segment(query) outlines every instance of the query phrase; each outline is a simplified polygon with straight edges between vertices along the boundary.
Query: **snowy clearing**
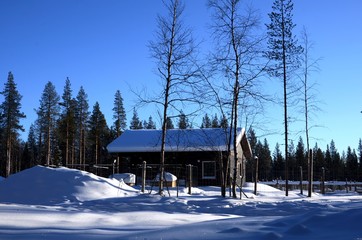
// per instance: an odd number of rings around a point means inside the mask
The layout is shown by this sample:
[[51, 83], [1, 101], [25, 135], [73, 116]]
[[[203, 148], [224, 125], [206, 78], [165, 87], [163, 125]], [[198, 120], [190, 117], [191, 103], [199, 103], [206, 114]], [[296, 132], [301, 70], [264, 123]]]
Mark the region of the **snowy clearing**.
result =
[[155, 194], [140, 193], [138, 188], [133, 188], [115, 179], [105, 179], [89, 173], [65, 168], [56, 169], [37, 166], [14, 175], [0, 182], [0, 239], [358, 239], [362, 238], [360, 223], [362, 216], [362, 195], [351, 192], [337, 192], [321, 195], [314, 193], [311, 199], [300, 195], [298, 191], [290, 191], [287, 198], [282, 191], [259, 183], [257, 196], [252, 195], [254, 185], [249, 183], [244, 188], [246, 195], [242, 199], [222, 198], [218, 187], [208, 187], [192, 188], [193, 194], [187, 195], [187, 189], [181, 188], [177, 198], [175, 188], [170, 189], [171, 196], [161, 197]]

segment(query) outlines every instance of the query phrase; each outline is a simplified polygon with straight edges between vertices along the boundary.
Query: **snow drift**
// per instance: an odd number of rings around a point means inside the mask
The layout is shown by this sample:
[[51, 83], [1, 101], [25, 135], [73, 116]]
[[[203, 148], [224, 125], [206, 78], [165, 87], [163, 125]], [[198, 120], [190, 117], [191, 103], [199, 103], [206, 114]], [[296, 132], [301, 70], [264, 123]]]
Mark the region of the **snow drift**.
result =
[[87, 201], [91, 200], [118, 197], [136, 193], [136, 190], [117, 180], [113, 179], [102, 178], [88, 172], [65, 168], [53, 168], [38, 166], [22, 171], [7, 178], [0, 182], [0, 202], [28, 204], [57, 204], [71, 202]]

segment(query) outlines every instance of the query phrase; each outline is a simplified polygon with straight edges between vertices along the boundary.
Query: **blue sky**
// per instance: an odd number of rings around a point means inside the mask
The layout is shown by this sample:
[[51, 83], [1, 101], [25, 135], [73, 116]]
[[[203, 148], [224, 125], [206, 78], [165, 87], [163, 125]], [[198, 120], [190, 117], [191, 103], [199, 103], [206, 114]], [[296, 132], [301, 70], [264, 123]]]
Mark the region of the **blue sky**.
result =
[[[37, 117], [33, 109], [39, 108], [39, 99], [46, 83], [50, 81], [56, 86], [58, 93], [62, 94], [66, 77], [70, 77], [74, 97], [82, 85], [89, 97], [90, 112], [96, 100], [100, 103], [101, 109], [106, 116], [108, 124], [112, 124], [112, 111], [114, 95], [117, 89], [121, 90], [129, 121], [132, 116], [132, 111], [136, 98], [132, 92], [146, 87], [150, 91], [157, 91], [158, 79], [154, 73], [155, 65], [150, 56], [147, 44], [151, 40], [156, 29], [155, 19], [157, 14], [164, 11], [161, 0], [76, 0], [0, 0], [0, 88], [2, 89], [9, 71], [13, 72], [19, 91], [23, 96], [22, 109], [28, 117], [22, 123], [27, 130]], [[362, 135], [362, 111], [361, 93], [362, 67], [360, 57], [362, 53], [362, 27], [361, 22], [362, 0], [335, 1], [294, 0], [294, 22], [298, 25], [295, 32], [298, 36], [303, 25], [308, 29], [309, 36], [315, 44], [312, 56], [324, 58], [319, 64], [320, 72], [311, 75], [318, 84], [318, 99], [323, 112], [318, 112], [312, 124], [324, 127], [312, 129], [311, 136], [318, 139], [319, 146], [324, 150], [327, 145], [333, 138], [339, 151], [347, 150], [347, 145], [357, 149], [358, 140]], [[203, 42], [202, 49], [211, 50], [212, 46], [208, 45], [210, 16], [205, 0], [186, 0], [185, 23], [193, 29], [195, 37]], [[266, 136], [273, 151], [276, 142], [283, 143], [283, 123], [282, 106], [269, 105], [263, 119], [268, 119], [264, 127], [270, 131], [256, 133], [262, 137]], [[268, 21], [267, 13], [271, 11], [272, 0], [257, 0], [252, 3], [259, 10], [264, 22]], [[281, 81], [269, 79], [265, 86], [267, 92], [282, 93]], [[140, 118], [146, 119], [151, 115], [157, 119], [157, 113], [151, 108], [139, 109]], [[295, 133], [302, 127], [294, 123], [291, 127]], [[296, 142], [300, 135], [292, 133], [290, 137]], [[277, 134], [267, 135], [274, 130], [279, 130]]]

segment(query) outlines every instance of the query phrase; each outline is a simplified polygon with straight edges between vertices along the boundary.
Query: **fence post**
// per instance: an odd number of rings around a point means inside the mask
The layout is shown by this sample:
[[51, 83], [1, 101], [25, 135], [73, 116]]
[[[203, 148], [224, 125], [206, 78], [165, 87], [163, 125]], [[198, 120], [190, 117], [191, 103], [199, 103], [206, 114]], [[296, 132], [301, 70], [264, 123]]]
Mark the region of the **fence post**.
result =
[[258, 170], [259, 166], [258, 168], [259, 163], [258, 158], [257, 156], [254, 157], [255, 161], [255, 176], [254, 191], [254, 195], [258, 194], [257, 193], [257, 189], [258, 175]]
[[322, 184], [321, 188], [322, 186], [321, 193], [324, 194], [325, 194], [325, 169], [326, 168], [322, 167]]
[[300, 194], [303, 195], [303, 169], [301, 165], [300, 168]]
[[308, 160], [309, 165], [308, 168], [308, 176], [309, 180], [308, 193], [308, 197], [311, 197], [312, 196], [313, 184], [313, 150], [311, 149], [309, 149]]
[[142, 188], [141, 190], [143, 194], [145, 192], [146, 178], [146, 171], [147, 167], [146, 165], [146, 161], [143, 161], [142, 170]]
[[187, 164], [188, 170], [188, 179], [189, 177], [188, 186], [188, 194], [191, 194], [192, 180], [192, 166], [190, 163], [188, 166]]

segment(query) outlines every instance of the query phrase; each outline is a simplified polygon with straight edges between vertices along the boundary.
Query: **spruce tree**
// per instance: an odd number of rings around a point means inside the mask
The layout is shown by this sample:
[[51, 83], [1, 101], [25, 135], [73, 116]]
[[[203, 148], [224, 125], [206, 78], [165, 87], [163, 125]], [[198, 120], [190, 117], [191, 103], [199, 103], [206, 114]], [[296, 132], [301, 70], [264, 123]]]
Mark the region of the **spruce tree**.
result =
[[58, 127], [60, 147], [62, 152], [63, 166], [74, 165], [74, 151], [71, 151], [74, 149], [75, 139], [76, 123], [75, 119], [76, 101], [73, 97], [72, 94], [71, 84], [69, 78], [66, 78], [66, 80], [60, 105], [62, 107], [62, 111], [59, 120], [59, 125]]
[[174, 129], [175, 128], [171, 118], [169, 117], [167, 117], [166, 122], [166, 129]]
[[45, 154], [45, 159], [44, 164], [49, 165], [58, 163], [54, 162], [56, 156], [53, 155], [56, 145], [54, 144], [56, 132], [56, 124], [60, 113], [59, 104], [60, 97], [56, 91], [55, 87], [52, 82], [49, 81], [45, 86], [40, 100], [40, 106], [37, 111], [38, 119], [37, 123], [38, 125], [38, 129], [40, 130], [39, 134], [42, 136], [41, 139], [44, 139], [45, 143], [41, 146], [44, 150]]
[[31, 124], [29, 130], [27, 141], [28, 154], [29, 158], [28, 160], [29, 162], [29, 167], [35, 166], [41, 164], [37, 161], [38, 159], [37, 154], [38, 156], [38, 151], [36, 137], [34, 124]]
[[191, 126], [187, 117], [183, 112], [184, 111], [181, 111], [179, 116], [178, 125], [178, 129], [186, 129], [191, 127]]
[[120, 90], [117, 90], [115, 94], [113, 112], [113, 118], [114, 122], [113, 125], [116, 132], [116, 137], [120, 136], [120, 135], [126, 128], [126, 113], [123, 104], [123, 98], [122, 98]]
[[212, 123], [210, 118], [209, 117], [207, 113], [206, 113], [204, 117], [203, 116], [202, 121], [201, 128], [210, 128], [212, 127]]
[[348, 146], [346, 160], [346, 178], [350, 181], [357, 181], [358, 175], [358, 160], [357, 155], [354, 149], [352, 151], [351, 147]]
[[225, 115], [223, 115], [220, 121], [220, 127], [225, 129], [229, 127], [228, 119], [227, 119]]
[[134, 130], [143, 129], [143, 125], [138, 116], [138, 114], [136, 110], [136, 109], [133, 110], [133, 114], [130, 124], [130, 129]]
[[156, 129], [156, 125], [152, 118], [152, 116], [150, 116], [148, 120], [148, 123], [147, 121], [145, 125], [144, 123], [144, 127], [147, 129]]
[[4, 86], [4, 90], [0, 93], [4, 96], [4, 100], [0, 107], [0, 111], [1, 115], [0, 120], [1, 127], [3, 131], [3, 141], [6, 146], [6, 164], [5, 176], [7, 177], [11, 174], [12, 170], [12, 162], [14, 161], [12, 155], [13, 147], [18, 139], [18, 131], [24, 131], [23, 127], [20, 123], [20, 119], [25, 118], [25, 114], [21, 110], [21, 101], [22, 97], [18, 91], [17, 86], [14, 80], [13, 74], [9, 71], [7, 81]]
[[307, 150], [306, 150], [304, 146], [303, 140], [300, 136], [296, 149], [296, 155], [295, 153], [296, 161], [296, 168], [299, 169], [299, 167], [302, 167], [304, 173], [303, 175], [303, 179], [307, 179], [308, 165], [308, 163], [306, 155]]
[[293, 4], [291, 0], [275, 0], [272, 7], [272, 11], [269, 15], [270, 20], [270, 24], [267, 24], [268, 44], [269, 49], [265, 54], [268, 59], [272, 61], [272, 65], [269, 69], [269, 73], [273, 76], [283, 79], [284, 113], [285, 146], [285, 164], [286, 190], [285, 194], [288, 196], [288, 152], [288, 109], [287, 96], [288, 82], [291, 78], [291, 74], [300, 64], [298, 60], [299, 55], [303, 52], [303, 48], [298, 43], [296, 38], [293, 34], [293, 30], [295, 26], [293, 22]]
[[212, 124], [211, 122], [212, 126], [210, 127], [215, 128], [219, 128], [220, 127], [219, 120], [217, 116], [217, 114], [215, 114], [212, 120]]
[[274, 179], [285, 179], [285, 174], [284, 176], [285, 171], [283, 171], [283, 166], [285, 165], [285, 161], [283, 157], [278, 143], [277, 142], [273, 155], [273, 173]]
[[272, 159], [270, 150], [268, 142], [266, 138], [264, 138], [264, 141], [262, 146], [260, 155], [259, 159], [259, 163], [261, 163], [259, 170], [260, 176], [259, 174], [260, 178], [261, 179], [265, 181], [270, 179], [271, 177]]
[[314, 157], [313, 163], [315, 171], [315, 176], [319, 176], [321, 179], [322, 175], [322, 168], [326, 169], [324, 168], [326, 167], [324, 155], [323, 151], [319, 148], [318, 144], [316, 143], [313, 149], [313, 159]]
[[81, 86], [76, 97], [75, 110], [75, 116], [77, 129], [76, 132], [77, 136], [78, 157], [79, 157], [78, 162], [83, 168], [84, 169], [86, 161], [85, 162], [86, 157], [87, 143], [86, 141], [89, 128], [88, 124], [89, 116], [89, 111], [88, 96], [85, 91], [83, 87], [84, 86]]
[[325, 175], [325, 180], [329, 180], [327, 181], [333, 180], [333, 176], [332, 173], [333, 169], [332, 158], [329, 146], [327, 143], [327, 148], [325, 154], [325, 167], [326, 173], [325, 171], [326, 177]]
[[98, 165], [101, 161], [102, 153], [102, 149], [104, 149], [108, 143], [109, 130], [106, 121], [104, 114], [101, 111], [100, 106], [98, 102], [97, 101], [93, 107], [93, 109], [89, 121], [89, 135], [88, 137], [92, 147], [92, 153], [93, 163]]
[[358, 174], [359, 178], [358, 180], [361, 181], [362, 179], [362, 140], [360, 137], [358, 147], [358, 160], [359, 170]]

